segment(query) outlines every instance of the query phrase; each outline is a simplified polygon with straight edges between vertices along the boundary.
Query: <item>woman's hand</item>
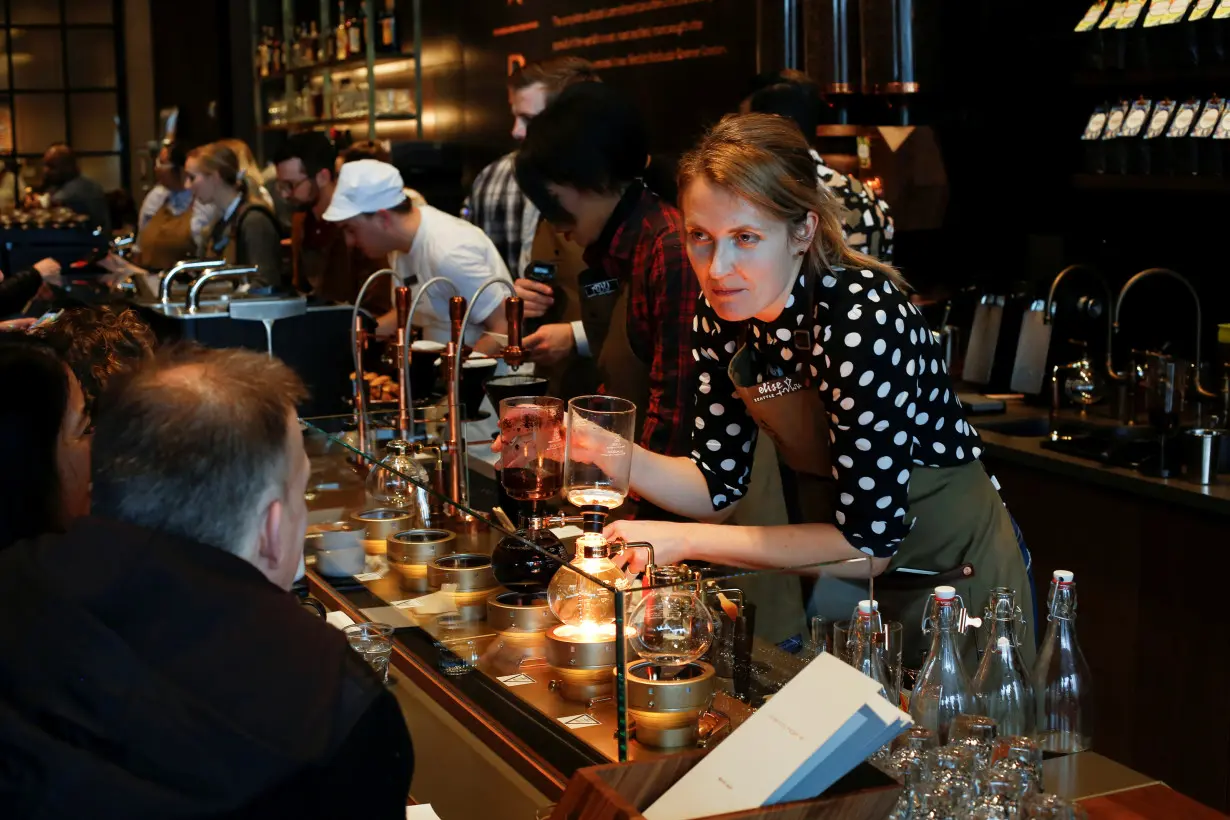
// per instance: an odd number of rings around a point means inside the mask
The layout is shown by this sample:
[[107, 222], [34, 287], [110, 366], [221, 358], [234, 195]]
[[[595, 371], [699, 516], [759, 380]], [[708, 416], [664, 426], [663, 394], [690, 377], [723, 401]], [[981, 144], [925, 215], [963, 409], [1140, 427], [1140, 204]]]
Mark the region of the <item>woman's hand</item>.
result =
[[[619, 538], [628, 542], [645, 541], [653, 544], [655, 564], [660, 565], [674, 564], [691, 557], [691, 536], [697, 528], [705, 525], [694, 523], [687, 523], [629, 520], [623, 520], [607, 524], [603, 534], [609, 539]], [[639, 549], [622, 552], [611, 558], [617, 566], [625, 567], [634, 574], [642, 574], [649, 559], [648, 551]]]
[[60, 263], [54, 259], [50, 258], [46, 258], [36, 262], [33, 266], [34, 270], [40, 275], [44, 282], [55, 285], [60, 285], [62, 280], [60, 275], [62, 269]]
[[0, 321], [0, 332], [27, 331], [32, 328], [37, 320], [33, 317], [8, 320], [4, 321]]

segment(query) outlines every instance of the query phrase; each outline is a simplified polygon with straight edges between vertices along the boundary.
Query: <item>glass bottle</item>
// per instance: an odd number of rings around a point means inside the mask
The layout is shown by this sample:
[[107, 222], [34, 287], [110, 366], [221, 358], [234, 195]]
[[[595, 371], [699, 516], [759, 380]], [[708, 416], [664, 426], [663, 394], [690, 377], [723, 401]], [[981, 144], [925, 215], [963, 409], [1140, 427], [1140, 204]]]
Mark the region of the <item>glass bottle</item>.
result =
[[385, 457], [371, 469], [366, 480], [366, 489], [371, 502], [380, 507], [406, 510], [417, 514], [418, 520], [408, 529], [426, 526], [430, 519], [429, 493], [423, 488], [431, 486], [430, 479], [424, 467], [413, 456], [411, 443], [401, 439], [395, 439], [388, 442]]
[[[568, 566], [560, 568], [551, 579], [547, 590], [548, 605], [554, 615], [566, 624], [576, 627], [594, 627], [612, 623], [615, 619], [615, 600], [612, 588], [625, 584], [624, 573], [610, 560], [611, 548], [606, 539], [599, 533], [586, 533], [577, 539], [575, 556]], [[576, 572], [573, 568], [585, 573], [589, 578]]]
[[365, 6], [365, 2], [359, 1], [359, 13], [347, 19], [348, 51], [350, 57], [362, 56], [364, 50]]
[[396, 20], [396, 14], [393, 0], [385, 0], [384, 7], [379, 16], [379, 50], [385, 53], [397, 53], [400, 49]]
[[269, 31], [268, 27], [263, 27], [260, 39], [257, 46], [257, 52], [256, 57], [258, 68], [259, 76], [263, 78], [269, 76], [270, 72]]
[[1092, 741], [1092, 684], [1090, 670], [1077, 639], [1075, 627], [1077, 597], [1073, 572], [1065, 570], [1055, 570], [1048, 599], [1049, 609], [1047, 631], [1039, 651], [1033, 675], [1037, 706], [1037, 738], [1044, 751], [1059, 753], [1072, 753], [1089, 749]]
[[860, 600], [856, 609], [856, 618], [851, 627], [851, 644], [850, 663], [859, 671], [881, 685], [880, 694], [891, 703], [895, 703], [895, 693], [885, 666], [883, 655], [875, 637], [883, 632], [881, 616], [878, 607], [878, 602], [874, 600]]
[[346, 21], [345, 0], [339, 0], [338, 7], [337, 23], [334, 34], [334, 56], [337, 61], [343, 61], [348, 58], [349, 40], [346, 25]]
[[978, 698], [985, 715], [995, 720], [1001, 735], [1028, 735], [1033, 733], [1036, 723], [1036, 705], [1030, 670], [1027, 669], [1019, 651], [1017, 629], [1020, 612], [1015, 603], [1015, 591], [1003, 587], [991, 590], [986, 616], [990, 626], [988, 642], [973, 681], [973, 692]]
[[975, 703], [970, 678], [962, 664], [956, 641], [964, 626], [963, 607], [954, 587], [941, 585], [934, 590], [929, 617], [924, 618], [923, 631], [932, 633], [932, 644], [921, 670], [910, 700], [910, 713], [917, 724], [936, 733], [942, 745], [947, 743], [950, 726], [957, 715], [972, 712]]

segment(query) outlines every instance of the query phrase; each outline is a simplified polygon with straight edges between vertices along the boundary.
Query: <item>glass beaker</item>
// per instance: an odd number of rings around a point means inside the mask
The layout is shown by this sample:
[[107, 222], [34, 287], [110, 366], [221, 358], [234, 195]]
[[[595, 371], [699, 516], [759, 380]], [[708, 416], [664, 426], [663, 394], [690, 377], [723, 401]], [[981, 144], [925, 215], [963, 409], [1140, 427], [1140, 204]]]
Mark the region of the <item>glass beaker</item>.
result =
[[621, 505], [629, 490], [631, 463], [634, 443], [636, 408], [633, 402], [621, 398], [597, 395], [577, 397], [569, 401], [569, 424], [563, 482], [565, 498], [576, 507], [597, 506], [612, 509]]
[[565, 444], [564, 433], [564, 402], [558, 398], [523, 396], [502, 399], [499, 404], [499, 420], [501, 482], [508, 495], [515, 500], [535, 503], [552, 498], [561, 491]]

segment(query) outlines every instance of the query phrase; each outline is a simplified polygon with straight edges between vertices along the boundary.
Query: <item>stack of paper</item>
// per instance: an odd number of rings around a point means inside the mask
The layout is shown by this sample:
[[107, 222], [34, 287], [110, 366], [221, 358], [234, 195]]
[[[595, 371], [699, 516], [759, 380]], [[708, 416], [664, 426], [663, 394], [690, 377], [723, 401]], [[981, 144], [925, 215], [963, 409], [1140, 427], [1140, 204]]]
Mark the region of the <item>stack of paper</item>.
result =
[[880, 685], [828, 653], [819, 655], [789, 683], [643, 813], [647, 820], [689, 820], [815, 797], [912, 724], [911, 717], [893, 706], [879, 694]]

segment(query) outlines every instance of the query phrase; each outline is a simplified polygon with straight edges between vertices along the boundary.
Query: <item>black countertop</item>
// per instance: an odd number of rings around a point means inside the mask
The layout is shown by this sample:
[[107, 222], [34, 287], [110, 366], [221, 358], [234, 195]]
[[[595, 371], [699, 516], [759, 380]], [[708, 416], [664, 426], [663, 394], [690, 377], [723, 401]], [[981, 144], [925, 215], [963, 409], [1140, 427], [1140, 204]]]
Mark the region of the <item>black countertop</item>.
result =
[[[1035, 419], [1045, 423], [1049, 412], [1044, 408], [1028, 406], [1018, 401], [1009, 401], [1005, 413], [970, 416], [970, 422], [976, 428], [986, 444], [992, 467], [995, 461], [1000, 460], [1054, 473], [1109, 488], [1208, 513], [1230, 516], [1230, 476], [1220, 476], [1214, 484], [1200, 485], [1181, 478], [1166, 479], [1149, 477], [1130, 469], [1105, 466], [1093, 461], [1043, 448], [1044, 436], [1009, 435], [994, 428]], [[1064, 413], [1063, 418], [1076, 419], [1075, 414]]]

